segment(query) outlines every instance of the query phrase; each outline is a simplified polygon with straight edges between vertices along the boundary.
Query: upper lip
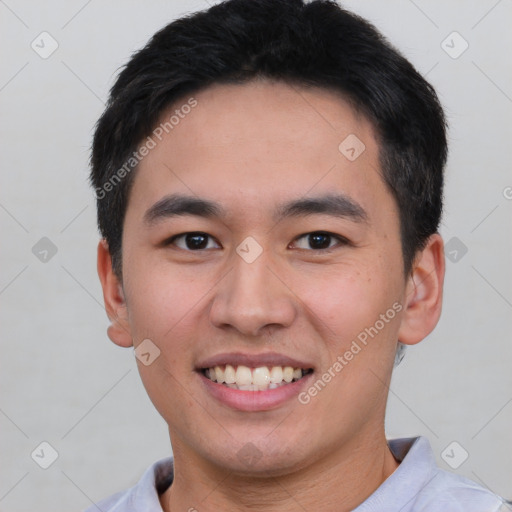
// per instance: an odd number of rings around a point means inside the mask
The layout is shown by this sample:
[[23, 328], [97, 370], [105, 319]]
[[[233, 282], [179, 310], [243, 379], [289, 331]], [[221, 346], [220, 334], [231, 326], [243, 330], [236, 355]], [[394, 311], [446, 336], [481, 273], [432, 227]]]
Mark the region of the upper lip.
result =
[[310, 369], [314, 368], [310, 363], [286, 356], [282, 354], [274, 353], [270, 352], [257, 354], [250, 354], [237, 352], [235, 353], [221, 353], [200, 361], [196, 368], [200, 370], [228, 364], [235, 366], [242, 365], [253, 368], [267, 366], [267, 367], [280, 366], [289, 366], [295, 368]]

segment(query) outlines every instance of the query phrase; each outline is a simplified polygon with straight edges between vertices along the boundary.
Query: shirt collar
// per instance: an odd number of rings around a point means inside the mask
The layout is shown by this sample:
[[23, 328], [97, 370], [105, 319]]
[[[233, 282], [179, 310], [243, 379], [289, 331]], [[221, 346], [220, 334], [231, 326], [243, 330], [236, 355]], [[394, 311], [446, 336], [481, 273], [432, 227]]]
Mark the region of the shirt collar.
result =
[[398, 468], [361, 504], [352, 512], [384, 512], [391, 511], [390, 504], [393, 512], [411, 512], [416, 497], [427, 484], [437, 475], [435, 458], [427, 438], [421, 436], [419, 437], [388, 440], [388, 445], [395, 458], [401, 462]]
[[[384, 512], [388, 510], [389, 504], [393, 504], [393, 512], [409, 512], [417, 495], [436, 475], [436, 462], [428, 440], [424, 437], [419, 437], [388, 440], [388, 445], [394, 456], [400, 463], [397, 469], [362, 503], [352, 512]], [[161, 512], [159, 500], [159, 494], [166, 490], [172, 482], [173, 476], [173, 458], [169, 457], [161, 460], [150, 467], [143, 475], [132, 497], [134, 510], [139, 510], [138, 506], [142, 506], [146, 512]]]

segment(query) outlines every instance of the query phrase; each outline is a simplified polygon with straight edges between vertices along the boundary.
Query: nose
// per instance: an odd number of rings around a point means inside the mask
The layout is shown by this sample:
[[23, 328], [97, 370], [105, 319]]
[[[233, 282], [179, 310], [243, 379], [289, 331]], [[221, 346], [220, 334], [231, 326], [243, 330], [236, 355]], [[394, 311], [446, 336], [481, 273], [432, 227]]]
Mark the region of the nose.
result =
[[296, 316], [297, 307], [294, 301], [294, 295], [283, 278], [271, 263], [265, 251], [252, 263], [248, 263], [236, 254], [233, 267], [219, 284], [210, 309], [210, 321], [217, 327], [223, 329], [233, 329], [246, 336], [255, 337], [261, 336], [265, 331], [288, 327], [292, 324]]

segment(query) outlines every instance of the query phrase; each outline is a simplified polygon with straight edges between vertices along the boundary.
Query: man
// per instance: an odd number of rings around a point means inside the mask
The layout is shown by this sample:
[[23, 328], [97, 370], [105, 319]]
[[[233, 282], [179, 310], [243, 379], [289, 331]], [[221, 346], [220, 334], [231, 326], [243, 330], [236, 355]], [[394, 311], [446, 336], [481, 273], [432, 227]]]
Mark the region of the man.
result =
[[414, 69], [370, 24], [327, 0], [231, 0], [169, 24], [132, 58], [116, 81], [94, 137], [91, 179], [97, 195], [98, 220], [103, 239], [98, 246], [98, 267], [113, 342], [124, 347], [134, 346], [141, 378], [154, 405], [168, 424], [174, 456], [152, 465], [135, 487], [97, 504], [101, 511], [319, 510], [332, 511], [499, 511], [504, 501], [477, 484], [437, 468], [426, 438], [386, 440], [384, 429], [385, 405], [393, 367], [403, 346], [418, 343], [434, 329], [441, 312], [444, 265], [443, 241], [437, 232], [442, 208], [443, 170], [447, 154], [444, 115], [434, 91]]

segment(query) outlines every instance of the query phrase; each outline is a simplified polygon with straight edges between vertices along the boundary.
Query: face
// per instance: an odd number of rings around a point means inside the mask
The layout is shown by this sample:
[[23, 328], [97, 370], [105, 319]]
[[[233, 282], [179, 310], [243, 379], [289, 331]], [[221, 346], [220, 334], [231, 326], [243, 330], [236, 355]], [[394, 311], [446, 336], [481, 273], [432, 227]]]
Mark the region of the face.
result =
[[380, 174], [378, 147], [371, 124], [334, 93], [262, 81], [241, 85], [215, 85], [193, 96], [198, 104], [142, 159], [131, 190], [123, 234], [123, 282], [120, 302], [127, 307], [117, 314], [129, 336], [110, 335], [117, 343], [139, 347], [147, 361], [138, 360], [139, 370], [149, 396], [169, 426], [175, 457], [185, 453], [212, 464], [243, 473], [282, 474], [355, 446], [382, 429], [387, 390], [398, 338], [411, 291], [404, 275], [397, 207]]

